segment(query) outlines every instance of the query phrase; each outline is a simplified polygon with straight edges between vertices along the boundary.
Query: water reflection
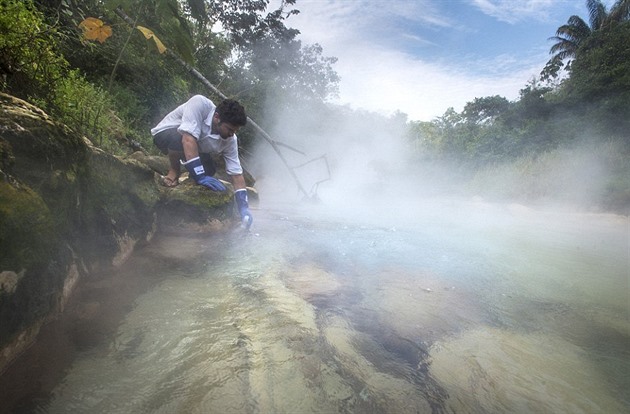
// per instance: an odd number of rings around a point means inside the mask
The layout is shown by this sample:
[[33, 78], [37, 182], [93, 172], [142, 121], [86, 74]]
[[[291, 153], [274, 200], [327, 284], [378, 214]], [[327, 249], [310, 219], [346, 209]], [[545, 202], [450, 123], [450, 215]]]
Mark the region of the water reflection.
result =
[[[628, 218], [602, 216], [556, 215], [501, 207], [501, 217], [492, 205], [476, 206], [465, 218], [445, 220], [421, 211], [415, 223], [355, 221], [339, 221], [334, 215], [313, 219], [316, 209], [295, 211], [272, 207], [258, 210], [255, 234], [200, 238], [164, 236], [131, 260], [112, 281], [87, 282], [74, 330], [80, 332], [76, 356], [48, 397], [35, 403], [32, 412], [51, 413], [82, 412], [125, 413], [298, 413], [512, 412], [623, 413], [630, 409], [630, 324], [628, 318]], [[133, 302], [120, 300], [128, 284], [142, 284]], [[104, 295], [106, 283], [121, 283]], [[116, 319], [109, 309], [123, 305]]]

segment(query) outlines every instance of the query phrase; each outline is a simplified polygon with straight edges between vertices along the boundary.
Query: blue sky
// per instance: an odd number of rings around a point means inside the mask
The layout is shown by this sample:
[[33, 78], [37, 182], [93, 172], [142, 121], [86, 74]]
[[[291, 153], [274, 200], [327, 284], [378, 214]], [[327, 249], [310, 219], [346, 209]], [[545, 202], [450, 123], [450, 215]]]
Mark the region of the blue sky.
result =
[[460, 112], [465, 104], [477, 97], [500, 95], [513, 100], [532, 77], [538, 76], [548, 59], [552, 42], [547, 39], [574, 13], [588, 21], [585, 0], [298, 0], [296, 6], [300, 14], [289, 18], [287, 25], [301, 30], [299, 38], [306, 44], [320, 43], [326, 56], [336, 56], [339, 60], [334, 67], [341, 78], [339, 99], [333, 102], [382, 113], [387, 115], [399, 110], [407, 114], [410, 120], [427, 121], [441, 115], [450, 107]]

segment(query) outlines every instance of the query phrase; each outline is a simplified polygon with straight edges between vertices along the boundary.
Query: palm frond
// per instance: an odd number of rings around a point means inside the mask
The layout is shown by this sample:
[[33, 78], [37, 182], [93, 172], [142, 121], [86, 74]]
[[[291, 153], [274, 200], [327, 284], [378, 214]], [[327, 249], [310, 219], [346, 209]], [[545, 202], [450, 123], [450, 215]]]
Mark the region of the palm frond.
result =
[[582, 41], [590, 36], [592, 32], [590, 28], [580, 17], [576, 16], [571, 16], [566, 24], [559, 27], [556, 32], [556, 36], [570, 40], [574, 42], [579, 45]]
[[574, 31], [585, 37], [589, 37], [592, 32], [592, 28], [581, 18], [579, 16], [573, 15], [567, 20], [567, 25], [572, 26]]
[[630, 0], [617, 0], [611, 8], [608, 18], [609, 22], [613, 22], [617, 23], [627, 21], [630, 19]]
[[601, 0], [587, 0], [587, 7], [589, 15], [590, 26], [592, 30], [597, 30], [601, 28], [605, 23], [607, 19], [608, 14], [607, 13], [606, 7]]
[[[557, 37], [553, 38], [550, 40], [558, 40], [550, 49], [550, 54], [557, 55], [567, 55], [574, 56], [576, 51], [577, 51], [578, 47], [575, 43], [569, 40]], [[569, 56], [565, 56], [560, 58], [563, 59]]]

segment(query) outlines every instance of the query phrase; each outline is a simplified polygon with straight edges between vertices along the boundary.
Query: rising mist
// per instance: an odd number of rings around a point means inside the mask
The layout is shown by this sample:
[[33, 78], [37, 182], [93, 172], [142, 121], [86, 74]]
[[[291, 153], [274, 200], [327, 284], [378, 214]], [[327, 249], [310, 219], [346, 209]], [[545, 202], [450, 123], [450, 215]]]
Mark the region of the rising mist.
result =
[[268, 142], [259, 138], [249, 165], [256, 178], [262, 202], [281, 202], [310, 205], [311, 213], [332, 214], [349, 222], [357, 219], [387, 226], [403, 226], [472, 215], [471, 208], [477, 208], [480, 203], [503, 205], [509, 214], [514, 207], [578, 211], [602, 211], [600, 206], [611, 184], [612, 170], [623, 162], [623, 154], [615, 144], [593, 144], [594, 140], [582, 140], [580, 145], [567, 146], [538, 155], [530, 155], [480, 168], [441, 160], [414, 147], [406, 135], [406, 116], [373, 113], [337, 106], [292, 105], [269, 105], [278, 111], [269, 114], [273, 121], [269, 131], [274, 139], [290, 147], [280, 146], [282, 153], [309, 197], [301, 192], [287, 168]]

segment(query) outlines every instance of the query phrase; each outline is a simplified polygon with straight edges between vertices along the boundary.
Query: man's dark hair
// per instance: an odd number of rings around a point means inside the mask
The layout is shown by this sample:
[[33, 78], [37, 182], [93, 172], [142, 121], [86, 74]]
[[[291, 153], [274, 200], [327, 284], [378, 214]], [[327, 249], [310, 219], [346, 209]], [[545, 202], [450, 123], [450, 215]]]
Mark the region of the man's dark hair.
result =
[[242, 126], [246, 125], [247, 121], [247, 116], [244, 108], [240, 103], [235, 100], [230, 99], [226, 99], [221, 102], [216, 108], [216, 112], [219, 116], [221, 122], [226, 122], [238, 126]]

